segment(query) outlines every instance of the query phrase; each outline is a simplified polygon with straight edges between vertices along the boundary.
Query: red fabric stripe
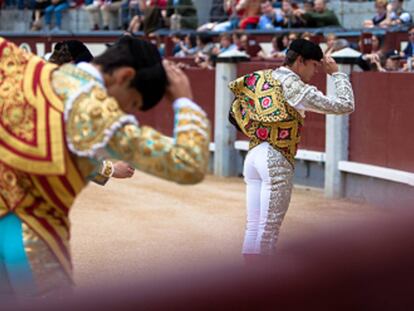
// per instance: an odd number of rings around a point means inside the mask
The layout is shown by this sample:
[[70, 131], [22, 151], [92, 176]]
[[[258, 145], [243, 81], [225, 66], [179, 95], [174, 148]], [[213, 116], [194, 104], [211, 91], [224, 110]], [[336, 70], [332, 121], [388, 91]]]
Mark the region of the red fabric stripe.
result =
[[[68, 250], [65, 246], [60, 236], [45, 218], [41, 218], [36, 215], [35, 216], [34, 210], [39, 207], [39, 206], [42, 201], [41, 199], [37, 199], [33, 205], [23, 210], [31, 217], [37, 220], [42, 227], [48, 232], [50, 233], [53, 238], [57, 243], [64, 256], [68, 259], [68, 260], [71, 265], [71, 258]], [[50, 212], [49, 215], [60, 221], [62, 223], [64, 223], [61, 219], [55, 218]], [[66, 230], [66, 226], [64, 226], [65, 228]]]
[[3, 140], [0, 140], [0, 144], [7, 149], [14, 153], [23, 157], [27, 159], [38, 161], [45, 161], [49, 162], [50, 156], [50, 155], [46, 158], [35, 156], [29, 155], [22, 152], [5, 143]]
[[[25, 158], [31, 160], [33, 160], [41, 162], [49, 162], [51, 161], [47, 158], [43, 158], [43, 157], [29, 155], [22, 152], [5, 143], [4, 141], [0, 141], [0, 144], [4, 147], [12, 152]], [[50, 159], [50, 154], [49, 157]]]
[[46, 140], [47, 148], [47, 159], [50, 160], [52, 159], [51, 144], [53, 143], [57, 143], [51, 141], [51, 137], [50, 130], [51, 130], [50, 125], [50, 106], [49, 102], [47, 102], [46, 115], [46, 136], [47, 142]]
[[[48, 159], [51, 159], [52, 155], [51, 148], [51, 140], [49, 116], [50, 114], [50, 109], [52, 109], [52, 106], [50, 102], [48, 97], [46, 95], [42, 84], [39, 86], [41, 86], [42, 94], [46, 101], [46, 108], [47, 106], [46, 113], [46, 121], [47, 119], [46, 125], [47, 123], [46, 131], [47, 143], [48, 149], [47, 153], [48, 155]], [[62, 126], [64, 128], [63, 124], [64, 126], [63, 114], [61, 114]], [[49, 81], [51, 81], [51, 76], [50, 74]], [[41, 83], [41, 80], [38, 82]], [[64, 133], [63, 136], [65, 136]]]
[[40, 77], [41, 71], [44, 65], [44, 63], [43, 62], [39, 62], [36, 66], [35, 70], [34, 71], [34, 76], [29, 78], [33, 79], [32, 82], [32, 90], [35, 95], [37, 95], [37, 89], [40, 83]]
[[74, 197], [76, 197], [76, 193], [72, 186], [66, 177], [62, 176], [59, 176], [59, 178], [62, 183], [70, 194]]
[[[44, 65], [44, 63], [43, 62], [39, 62], [36, 66], [36, 67], [33, 79], [33, 87], [32, 85], [33, 91], [36, 95], [37, 94], [36, 89], [37, 91], [37, 87], [40, 82], [41, 70], [43, 69]], [[38, 128], [37, 117], [38, 119], [38, 114], [36, 113], [34, 116], [34, 132], [37, 133]], [[38, 137], [36, 134], [35, 137], [34, 145], [37, 145], [38, 141]], [[46, 124], [48, 124], [48, 119], [46, 119]]]
[[4, 41], [0, 46], [0, 55], [1, 57], [3, 53], [3, 49], [10, 43], [8, 41]]
[[36, 178], [40, 183], [41, 185], [52, 200], [55, 205], [62, 210], [65, 214], [66, 215], [68, 215], [69, 210], [67, 206], [58, 198], [53, 189], [46, 178], [41, 176], [36, 177]]

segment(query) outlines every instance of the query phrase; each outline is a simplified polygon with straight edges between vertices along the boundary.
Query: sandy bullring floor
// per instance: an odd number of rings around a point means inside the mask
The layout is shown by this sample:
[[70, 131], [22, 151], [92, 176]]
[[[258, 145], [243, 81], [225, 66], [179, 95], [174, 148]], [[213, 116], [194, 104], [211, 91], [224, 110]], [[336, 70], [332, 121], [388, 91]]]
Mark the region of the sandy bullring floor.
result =
[[[110, 280], [122, 280], [133, 275], [138, 278], [162, 277], [169, 273], [176, 273], [191, 268], [202, 269], [222, 262], [238, 264], [242, 264], [240, 252], [245, 222], [244, 191], [244, 184], [241, 178], [219, 178], [210, 176], [201, 184], [194, 186], [182, 186], [160, 180], [138, 172], [131, 180], [111, 180], [105, 188], [91, 184], [78, 198], [71, 212], [72, 228], [72, 250], [76, 281], [79, 288]], [[322, 191], [297, 187], [294, 191], [291, 204], [283, 225], [278, 244], [279, 251], [283, 253], [283, 246], [290, 240], [313, 234], [326, 225], [333, 230], [340, 225], [367, 218], [376, 213], [389, 213], [372, 207], [343, 200], [328, 200], [324, 198]]]

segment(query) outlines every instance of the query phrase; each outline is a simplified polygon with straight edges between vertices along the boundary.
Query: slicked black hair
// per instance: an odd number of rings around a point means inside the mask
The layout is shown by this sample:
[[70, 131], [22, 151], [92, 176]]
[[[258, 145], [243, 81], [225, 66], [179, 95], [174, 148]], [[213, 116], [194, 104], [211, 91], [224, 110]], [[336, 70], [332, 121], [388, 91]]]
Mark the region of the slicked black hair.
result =
[[55, 46], [54, 51], [48, 61], [59, 65], [72, 62], [76, 63], [83, 62], [90, 62], [93, 60], [93, 56], [85, 45], [81, 41], [77, 40], [65, 40], [67, 41], [58, 42]]
[[161, 61], [161, 57], [157, 47], [149, 42], [130, 36], [122, 36], [115, 44], [111, 46], [101, 55], [95, 58], [93, 62], [102, 67], [103, 72], [109, 74], [118, 68], [125, 66], [135, 68], [136, 74], [131, 82], [131, 86], [141, 93], [143, 100], [143, 105], [140, 110], [146, 111], [154, 107], [163, 98], [168, 83], [166, 73]]
[[284, 63], [284, 65], [291, 66], [292, 66], [300, 55], [294, 51], [292, 50], [288, 50], [286, 53]]

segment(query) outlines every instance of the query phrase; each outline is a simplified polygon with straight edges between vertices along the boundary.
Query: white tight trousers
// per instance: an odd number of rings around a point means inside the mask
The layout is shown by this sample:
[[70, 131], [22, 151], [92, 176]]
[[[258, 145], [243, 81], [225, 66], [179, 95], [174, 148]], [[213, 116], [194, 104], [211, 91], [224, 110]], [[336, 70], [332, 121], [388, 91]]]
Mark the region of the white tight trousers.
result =
[[293, 168], [283, 155], [272, 147], [266, 141], [250, 150], [246, 157], [244, 165], [244, 177], [247, 188], [246, 200], [247, 202], [247, 223], [242, 252], [244, 254], [270, 254], [274, 251], [280, 228], [290, 202], [292, 188]]

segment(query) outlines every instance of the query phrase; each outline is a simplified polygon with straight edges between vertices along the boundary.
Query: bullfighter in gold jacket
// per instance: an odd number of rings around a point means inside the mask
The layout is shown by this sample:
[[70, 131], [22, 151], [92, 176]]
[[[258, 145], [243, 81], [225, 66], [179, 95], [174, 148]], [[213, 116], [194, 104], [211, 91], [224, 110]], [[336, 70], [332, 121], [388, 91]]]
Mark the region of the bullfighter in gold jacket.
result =
[[[36, 56], [24, 52], [8, 41], [0, 38], [0, 292], [12, 292], [22, 295], [42, 295], [52, 291], [63, 291], [71, 286], [72, 265], [69, 246], [70, 230], [69, 211], [77, 195], [101, 169], [99, 164], [108, 157], [128, 162], [137, 169], [162, 178], [184, 184], [193, 184], [201, 181], [205, 175], [208, 162], [209, 122], [204, 111], [192, 101], [188, 78], [177, 68], [168, 62], [163, 65], [155, 47], [148, 43], [131, 37], [124, 37], [91, 63], [57, 66], [46, 62]], [[139, 110], [148, 110], [161, 100], [165, 93], [173, 103], [175, 117], [174, 138], [167, 137], [149, 127], [139, 126], [136, 119], [131, 115]]]

